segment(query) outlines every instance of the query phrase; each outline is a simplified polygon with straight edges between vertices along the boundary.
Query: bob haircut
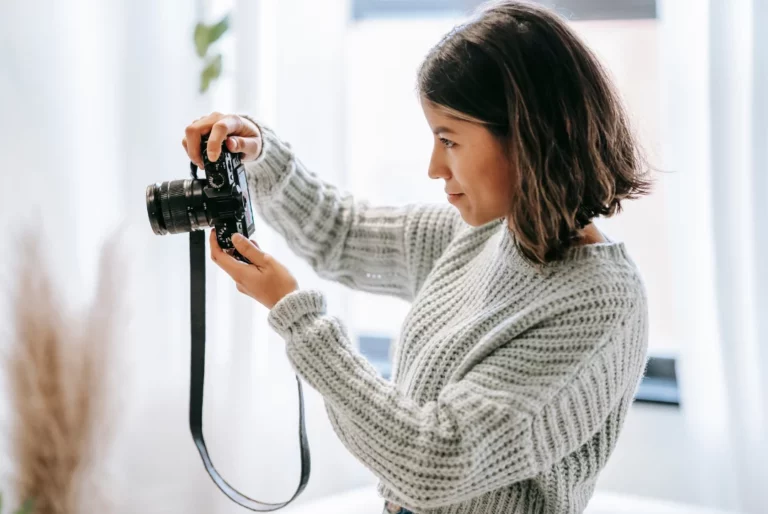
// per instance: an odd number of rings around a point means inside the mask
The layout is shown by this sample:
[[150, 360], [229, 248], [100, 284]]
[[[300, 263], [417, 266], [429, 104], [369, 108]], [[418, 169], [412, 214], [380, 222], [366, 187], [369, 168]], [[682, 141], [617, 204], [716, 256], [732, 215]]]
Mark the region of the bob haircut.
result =
[[578, 238], [578, 232], [598, 216], [610, 217], [621, 211], [621, 200], [641, 197], [650, 192], [652, 183], [648, 178], [645, 158], [633, 133], [620, 98], [606, 72], [594, 55], [562, 18], [552, 11], [529, 2], [506, 0], [484, 3], [468, 23], [455, 27], [428, 53], [418, 72], [417, 91], [419, 95], [455, 117], [484, 125], [500, 140], [508, 154], [513, 172], [512, 208], [509, 218], [516, 245], [531, 262], [543, 264], [561, 259]]

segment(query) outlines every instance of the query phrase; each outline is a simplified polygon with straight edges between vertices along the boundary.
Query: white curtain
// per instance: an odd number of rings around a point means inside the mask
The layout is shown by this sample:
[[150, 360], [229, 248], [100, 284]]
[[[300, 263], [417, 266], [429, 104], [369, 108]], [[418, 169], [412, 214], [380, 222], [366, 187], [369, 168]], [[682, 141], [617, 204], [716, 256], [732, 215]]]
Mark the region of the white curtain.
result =
[[663, 82], [664, 168], [673, 172], [671, 179], [675, 193], [671, 197], [673, 217], [666, 228], [675, 251], [679, 314], [684, 326], [680, 365], [682, 405], [698, 462], [692, 463], [698, 486], [699, 502], [751, 513], [768, 512], [768, 497], [763, 486], [768, 482], [768, 319], [768, 274], [762, 261], [768, 246], [768, 212], [764, 198], [768, 190], [768, 40], [764, 29], [768, 20], [768, 4], [760, 0], [664, 0], [659, 3], [662, 26]]
[[[186, 163], [179, 146], [184, 121], [194, 119], [202, 109], [196, 90], [196, 64], [189, 34], [196, 14], [187, 2], [71, 2], [39, 1], [4, 4], [0, 25], [3, 38], [2, 110], [3, 118], [0, 152], [5, 156], [1, 177], [7, 201], [2, 202], [2, 213], [10, 230], [2, 265], [10, 269], [19, 256], [13, 254], [12, 231], [38, 231], [45, 236], [47, 253], [59, 284], [71, 307], [85, 304], [93, 293], [96, 264], [103, 241], [126, 220], [122, 248], [129, 254], [130, 300], [129, 348], [119, 349], [121, 358], [111, 371], [125, 377], [120, 389], [109, 392], [110, 400], [119, 406], [117, 442], [110, 464], [114, 498], [120, 510], [160, 512], [174, 508], [190, 512], [211, 511], [213, 497], [207, 478], [187, 434], [186, 415], [188, 368], [186, 264], [185, 237], [158, 238], [151, 233], [143, 203], [144, 188], [151, 182], [185, 177]], [[213, 307], [214, 319], [221, 314]]]
[[[7, 230], [0, 261], [3, 285], [12, 283], [13, 263], [22, 256], [14, 254], [13, 230], [41, 231], [56, 278], [71, 306], [84, 305], [92, 296], [99, 252], [105, 239], [119, 227], [128, 261], [130, 319], [125, 328], [130, 346], [121, 349], [112, 371], [123, 377], [121, 388], [109, 395], [118, 407], [120, 430], [109, 463], [114, 501], [125, 512], [241, 512], [215, 486], [204, 469], [187, 427], [189, 356], [188, 240], [186, 235], [154, 236], [147, 219], [144, 194], [149, 183], [185, 178], [190, 170], [181, 143], [185, 124], [213, 110], [252, 113], [280, 128], [321, 174], [342, 176], [341, 96], [321, 103], [301, 91], [339, 91], [346, 4], [257, 1], [132, 0], [123, 2], [38, 0], [3, 4], [0, 20], [0, 111], [3, 120], [0, 129], [0, 208]], [[266, 325], [266, 309], [237, 292], [231, 280], [215, 266], [208, 265], [208, 354], [204, 422], [209, 450], [222, 475], [242, 492], [265, 501], [287, 499], [297, 483], [299, 466], [295, 380], [279, 339]], [[300, 501], [370, 482], [372, 478], [340, 445], [327, 421], [320, 396], [305, 387], [307, 419], [313, 462], [313, 479]], [[211, 94], [204, 97], [197, 92], [201, 62], [194, 52], [192, 33], [197, 20], [213, 21], [228, 9], [234, 9], [232, 35], [221, 42], [226, 52], [224, 76]], [[301, 286], [327, 289], [330, 310], [343, 317], [340, 290], [312, 276], [308, 266], [295, 260], [259, 219], [255, 237], [295, 273]], [[4, 392], [0, 389], [0, 455], [7, 455], [6, 424], [11, 415]], [[10, 493], [10, 463], [0, 458], [0, 492]], [[318, 132], [316, 123], [300, 123], [312, 117], [326, 128]], [[2, 298], [3, 315], [7, 314], [7, 298]]]

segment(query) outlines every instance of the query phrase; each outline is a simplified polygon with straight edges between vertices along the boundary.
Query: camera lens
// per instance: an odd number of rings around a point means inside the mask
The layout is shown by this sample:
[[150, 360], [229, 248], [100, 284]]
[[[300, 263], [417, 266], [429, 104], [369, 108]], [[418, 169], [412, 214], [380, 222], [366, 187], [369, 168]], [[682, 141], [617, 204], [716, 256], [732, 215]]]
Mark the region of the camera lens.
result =
[[146, 203], [149, 220], [154, 233], [158, 235], [164, 235], [168, 233], [181, 233], [210, 226], [205, 210], [204, 201], [203, 187], [199, 180], [184, 179], [164, 182], [149, 185], [146, 190]]

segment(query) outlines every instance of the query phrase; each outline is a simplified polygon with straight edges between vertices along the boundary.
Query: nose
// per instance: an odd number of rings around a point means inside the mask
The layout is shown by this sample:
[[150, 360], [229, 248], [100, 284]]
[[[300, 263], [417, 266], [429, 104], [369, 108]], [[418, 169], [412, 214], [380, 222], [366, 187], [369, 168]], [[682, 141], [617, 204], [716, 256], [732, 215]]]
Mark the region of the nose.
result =
[[428, 170], [428, 176], [433, 179], [437, 179], [442, 178], [446, 179], [450, 177], [450, 171], [445, 162], [438, 147], [433, 148]]

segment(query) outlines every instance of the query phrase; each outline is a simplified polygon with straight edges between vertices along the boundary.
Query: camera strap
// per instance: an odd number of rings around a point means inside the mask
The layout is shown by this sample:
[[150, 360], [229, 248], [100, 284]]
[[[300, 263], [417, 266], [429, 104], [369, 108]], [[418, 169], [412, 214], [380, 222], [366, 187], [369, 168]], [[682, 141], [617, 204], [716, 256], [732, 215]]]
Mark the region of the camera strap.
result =
[[299, 407], [299, 433], [301, 468], [299, 485], [291, 498], [281, 503], [265, 503], [250, 498], [239, 492], [223, 479], [214, 467], [205, 444], [202, 427], [205, 358], [206, 316], [205, 286], [206, 282], [205, 271], [206, 266], [205, 233], [201, 230], [194, 230], [189, 233], [190, 251], [191, 345], [191, 365], [190, 388], [189, 423], [192, 435], [207, 471], [216, 484], [232, 501], [252, 511], [265, 512], [277, 510], [287, 505], [300, 495], [306, 486], [310, 475], [310, 456], [304, 418], [304, 402], [301, 382], [297, 375]]

